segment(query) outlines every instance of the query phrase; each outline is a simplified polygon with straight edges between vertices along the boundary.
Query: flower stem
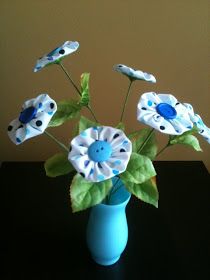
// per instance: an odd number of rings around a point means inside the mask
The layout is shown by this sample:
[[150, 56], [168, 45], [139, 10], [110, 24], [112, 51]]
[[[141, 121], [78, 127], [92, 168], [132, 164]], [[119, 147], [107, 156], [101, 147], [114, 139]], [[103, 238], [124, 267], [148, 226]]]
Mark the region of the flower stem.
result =
[[133, 80], [130, 80], [129, 86], [127, 92], [123, 107], [120, 119], [120, 122], [122, 122], [124, 114], [128, 100], [128, 99], [130, 95], [130, 91]]
[[152, 129], [151, 129], [147, 136], [145, 140], [139, 148], [137, 152], [138, 153], [142, 152], [141, 151], [144, 147], [150, 138], [153, 132], [154, 132], [154, 128]]
[[166, 148], [170, 146], [170, 143], [168, 143], [157, 153], [156, 157], [158, 157]]
[[69, 149], [55, 137], [50, 133], [49, 132], [45, 130], [44, 132], [47, 136], [53, 140], [61, 147], [63, 148], [61, 149], [63, 149], [68, 152], [69, 152]]
[[[68, 79], [76, 90], [76, 91], [81, 98], [82, 94], [81, 92], [73, 80], [68, 72], [64, 66], [60, 61], [58, 64], [66, 75]], [[96, 123], [97, 122], [98, 122], [96, 117], [91, 107], [89, 106], [91, 105], [86, 105], [87, 109], [89, 110], [93, 117]]]
[[72, 79], [70, 75], [67, 71], [63, 64], [60, 62], [57, 64], [60, 65], [60, 66], [66, 75], [67, 77], [74, 87], [79, 95], [80, 96], [81, 96], [81, 92], [80, 91]]

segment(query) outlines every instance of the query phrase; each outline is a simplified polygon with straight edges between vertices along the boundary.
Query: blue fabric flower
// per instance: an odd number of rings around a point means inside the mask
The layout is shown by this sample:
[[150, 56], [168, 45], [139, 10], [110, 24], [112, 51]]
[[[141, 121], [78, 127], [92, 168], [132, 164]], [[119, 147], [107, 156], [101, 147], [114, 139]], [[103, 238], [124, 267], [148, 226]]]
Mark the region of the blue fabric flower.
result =
[[12, 142], [13, 142], [17, 145], [22, 143], [26, 140], [33, 137], [43, 133], [55, 112], [56, 112], [57, 108], [56, 102], [52, 99], [46, 94], [42, 94], [37, 97], [33, 99], [28, 100], [23, 104], [21, 113], [20, 113], [19, 117], [11, 122], [8, 127], [8, 135]]
[[106, 180], [119, 174], [125, 171], [131, 155], [132, 149], [132, 145], [130, 141], [126, 136], [123, 131], [111, 127], [105, 126], [99, 127], [92, 127], [87, 129], [80, 134], [71, 141], [71, 151], [69, 152], [68, 159], [79, 173], [88, 181], [98, 182]]
[[187, 103], [184, 103], [184, 104], [188, 110], [189, 115], [191, 120], [193, 123], [198, 129], [198, 133], [204, 137], [206, 141], [210, 144], [210, 128], [209, 128], [205, 125], [203, 121], [199, 115], [194, 113], [194, 111], [192, 105]]
[[174, 135], [179, 135], [193, 128], [193, 123], [190, 118], [187, 108], [176, 99], [173, 95], [167, 94], [157, 94], [153, 92], [143, 93], [138, 103], [137, 114], [137, 119], [145, 124], [150, 126], [163, 133]]
[[132, 68], [122, 64], [118, 64], [114, 66], [114, 70], [121, 73], [125, 75], [131, 80], [142, 80], [153, 83], [156, 83], [156, 81], [155, 77], [151, 74], [144, 72], [143, 72], [140, 70], [136, 70]]
[[78, 49], [79, 45], [79, 43], [75, 41], [76, 42], [70, 41], [66, 41], [64, 44], [59, 47], [58, 47], [49, 53], [45, 55], [38, 60], [34, 69], [34, 72], [36, 72], [40, 70], [46, 66], [57, 63], [66, 56], [74, 52]]

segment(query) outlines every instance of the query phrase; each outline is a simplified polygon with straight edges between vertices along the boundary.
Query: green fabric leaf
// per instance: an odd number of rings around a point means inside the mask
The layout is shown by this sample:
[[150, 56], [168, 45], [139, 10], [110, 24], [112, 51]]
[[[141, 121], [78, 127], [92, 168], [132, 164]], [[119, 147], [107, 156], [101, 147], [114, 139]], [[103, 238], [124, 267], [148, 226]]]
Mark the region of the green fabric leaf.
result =
[[90, 73], [83, 73], [81, 76], [81, 98], [80, 103], [82, 106], [86, 106], [88, 105], [90, 101], [89, 86], [89, 81]]
[[45, 162], [44, 166], [46, 173], [47, 176], [51, 177], [55, 177], [67, 174], [73, 171], [74, 169], [67, 157], [67, 153], [65, 154], [61, 153], [57, 153], [59, 154], [56, 154], [47, 160]]
[[116, 128], [124, 131], [125, 130], [125, 126], [123, 122], [120, 122], [116, 127]]
[[77, 212], [86, 209], [102, 202], [102, 201], [106, 196], [110, 190], [112, 186], [112, 180], [110, 179], [100, 182], [90, 182], [84, 179], [80, 174], [76, 174], [73, 179], [70, 189], [70, 193], [72, 208], [73, 212]]
[[81, 106], [78, 101], [72, 99], [67, 101], [62, 101], [57, 104], [58, 107], [56, 112], [52, 118], [48, 126], [49, 127], [53, 127], [62, 125], [62, 124], [71, 119], [77, 118], [79, 115], [81, 108]]
[[80, 133], [88, 128], [96, 126], [100, 125], [99, 124], [95, 122], [90, 120], [83, 116], [81, 116], [79, 121], [78, 130], [78, 134], [80, 134]]
[[121, 179], [126, 183], [124, 184], [131, 183], [139, 184], [143, 183], [148, 180], [152, 177], [156, 175], [156, 172], [153, 165], [151, 160], [147, 157], [146, 156], [135, 153], [132, 153], [131, 157], [126, 170], [124, 173], [120, 174]]
[[154, 206], [157, 208], [158, 208], [158, 201], [159, 197], [158, 190], [156, 184], [155, 177], [152, 178], [141, 184], [137, 184], [133, 183], [126, 184], [126, 187], [128, 191], [141, 200]]
[[72, 132], [72, 136], [73, 138], [79, 135], [79, 122], [77, 122], [73, 128]]
[[181, 135], [171, 136], [170, 139], [169, 143], [170, 145], [181, 144], [186, 145], [191, 147], [195, 150], [198, 151], [202, 151], [202, 150], [199, 143], [198, 139], [193, 135], [191, 134], [197, 131], [194, 130], [194, 129], [190, 131], [188, 131], [186, 132]]
[[[132, 143], [132, 151], [136, 153], [137, 153], [139, 149], [142, 145], [147, 137], [151, 130], [150, 128], [146, 128], [132, 133], [128, 136]], [[140, 153], [140, 154], [144, 155], [148, 157], [152, 160], [154, 160], [158, 150], [157, 143], [155, 135], [153, 132], [149, 139], [144, 146]]]

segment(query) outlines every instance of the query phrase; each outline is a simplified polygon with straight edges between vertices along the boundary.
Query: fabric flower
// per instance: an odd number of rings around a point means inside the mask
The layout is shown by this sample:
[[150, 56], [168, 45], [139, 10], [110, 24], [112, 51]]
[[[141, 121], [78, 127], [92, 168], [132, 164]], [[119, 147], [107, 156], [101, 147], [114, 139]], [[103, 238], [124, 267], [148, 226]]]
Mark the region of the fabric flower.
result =
[[126, 66], [122, 64], [118, 64], [114, 66], [114, 70], [115, 70], [125, 75], [131, 80], [142, 80], [154, 83], [156, 83], [156, 81], [155, 77], [151, 74], [144, 72], [143, 72], [140, 70], [136, 70], [127, 66]]
[[50, 98], [47, 94], [41, 94], [36, 98], [25, 101], [22, 107], [22, 110], [18, 118], [14, 120], [9, 124], [8, 129], [8, 135], [12, 142], [13, 142], [17, 145], [32, 137], [36, 136], [43, 133], [51, 119], [54, 113], [56, 112], [57, 108], [56, 102]]
[[34, 69], [34, 72], [36, 72], [40, 70], [46, 66], [57, 63], [66, 56], [74, 52], [78, 49], [79, 45], [79, 43], [75, 41], [76, 42], [70, 41], [66, 41], [64, 44], [59, 47], [58, 47], [49, 53], [38, 59], [36, 65]]
[[172, 95], [168, 94], [157, 94], [153, 92], [149, 92], [143, 94], [140, 98], [138, 105], [137, 112], [137, 119], [145, 124], [150, 126], [163, 133], [174, 135], [179, 135], [193, 128], [193, 123], [190, 118], [187, 108], [182, 104]]
[[99, 127], [92, 127], [85, 130], [71, 141], [71, 150], [68, 156], [69, 160], [75, 168], [86, 180], [96, 182], [103, 181], [121, 173], [125, 171], [131, 155], [132, 149], [132, 145], [130, 141], [126, 136], [123, 131], [111, 127], [105, 126]]
[[206, 141], [210, 144], [210, 128], [209, 128], [205, 125], [203, 121], [199, 115], [194, 113], [194, 111], [192, 105], [188, 104], [189, 103], [184, 103], [184, 104], [188, 110], [188, 111], [190, 118], [193, 123], [198, 129], [198, 133], [204, 137]]

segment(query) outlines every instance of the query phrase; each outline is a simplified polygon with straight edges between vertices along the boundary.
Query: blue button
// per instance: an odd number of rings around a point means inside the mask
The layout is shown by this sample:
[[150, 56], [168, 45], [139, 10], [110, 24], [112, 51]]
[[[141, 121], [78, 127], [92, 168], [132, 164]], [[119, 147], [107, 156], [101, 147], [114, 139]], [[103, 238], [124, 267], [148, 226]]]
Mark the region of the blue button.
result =
[[19, 120], [21, 123], [25, 124], [31, 121], [35, 116], [37, 112], [37, 109], [36, 108], [31, 106], [31, 107], [26, 108], [25, 110], [20, 113]]
[[170, 105], [166, 103], [161, 103], [157, 105], [156, 108], [157, 112], [166, 119], [172, 119], [176, 118], [177, 113], [175, 109], [175, 108]]
[[88, 154], [89, 158], [95, 162], [101, 162], [105, 161], [109, 159], [112, 153], [112, 149], [110, 144], [108, 142], [104, 141], [94, 141], [96, 142], [92, 143], [88, 149]]

